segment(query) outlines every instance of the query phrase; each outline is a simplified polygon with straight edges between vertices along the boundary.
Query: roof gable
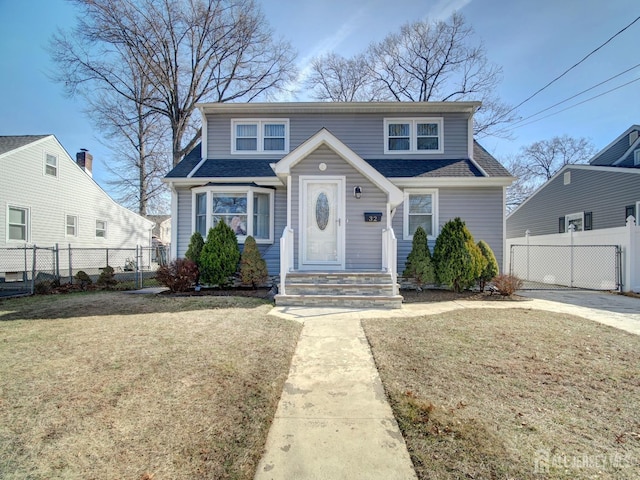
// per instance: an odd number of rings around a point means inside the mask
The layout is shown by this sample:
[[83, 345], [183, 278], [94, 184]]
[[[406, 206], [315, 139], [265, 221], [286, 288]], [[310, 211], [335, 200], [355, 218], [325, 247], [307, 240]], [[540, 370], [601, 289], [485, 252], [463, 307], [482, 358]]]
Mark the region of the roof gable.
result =
[[[640, 125], [632, 125], [612, 142], [594, 156], [589, 162], [590, 165], [599, 166], [606, 166], [621, 165], [629, 156], [632, 151], [640, 147]], [[635, 139], [629, 136], [636, 132]]]
[[398, 188], [370, 164], [364, 160], [335, 136], [325, 128], [322, 129], [276, 163], [274, 167], [274, 171], [279, 178], [283, 179], [290, 175], [291, 169], [298, 163], [314, 151], [321, 146], [326, 146], [339, 156], [363, 175], [376, 186], [388, 194], [390, 204], [394, 207], [399, 205], [403, 202], [404, 198], [402, 191]]
[[14, 151], [27, 146], [39, 140], [52, 136], [53, 135], [21, 135], [17, 136], [0, 136], [0, 156]]

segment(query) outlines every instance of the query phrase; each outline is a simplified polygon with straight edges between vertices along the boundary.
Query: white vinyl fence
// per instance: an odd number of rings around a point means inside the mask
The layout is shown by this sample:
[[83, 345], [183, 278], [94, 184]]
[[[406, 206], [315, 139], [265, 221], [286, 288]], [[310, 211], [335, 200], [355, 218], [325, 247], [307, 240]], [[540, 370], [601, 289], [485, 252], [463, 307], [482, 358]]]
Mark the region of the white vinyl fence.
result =
[[640, 292], [640, 226], [636, 225], [634, 217], [629, 216], [625, 227], [562, 233], [536, 236], [530, 233], [523, 237], [507, 239], [506, 271], [524, 280], [526, 285], [552, 286], [583, 288], [602, 290], [615, 290]]

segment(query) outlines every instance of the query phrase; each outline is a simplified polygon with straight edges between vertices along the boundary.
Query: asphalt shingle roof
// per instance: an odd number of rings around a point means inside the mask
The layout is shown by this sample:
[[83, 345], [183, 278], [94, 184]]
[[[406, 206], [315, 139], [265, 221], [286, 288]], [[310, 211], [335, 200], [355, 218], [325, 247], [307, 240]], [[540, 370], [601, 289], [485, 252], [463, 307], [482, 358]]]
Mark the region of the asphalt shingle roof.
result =
[[[468, 159], [394, 159], [369, 159], [365, 161], [387, 178], [446, 177], [483, 177], [481, 171]], [[207, 159], [198, 169], [192, 178], [221, 178], [244, 177], [249, 178], [274, 177], [275, 175], [270, 165], [278, 161], [273, 159]], [[474, 158], [477, 164], [491, 177], [511, 176], [509, 172], [478, 143], [474, 141]], [[200, 161], [200, 145], [198, 145], [168, 174], [166, 178], [185, 178]]]
[[50, 135], [21, 135], [17, 136], [0, 136], [0, 155], [11, 151], [46, 137]]
[[201, 160], [201, 144], [197, 144], [179, 163], [166, 175], [166, 178], [185, 178]]

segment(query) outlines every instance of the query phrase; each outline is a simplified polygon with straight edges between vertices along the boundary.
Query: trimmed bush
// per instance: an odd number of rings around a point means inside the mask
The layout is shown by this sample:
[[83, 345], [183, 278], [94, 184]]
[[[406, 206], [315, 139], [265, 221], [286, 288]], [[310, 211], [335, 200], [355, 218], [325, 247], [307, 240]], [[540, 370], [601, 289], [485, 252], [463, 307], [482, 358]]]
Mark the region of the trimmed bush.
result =
[[197, 265], [199, 265], [200, 256], [205, 242], [201, 234], [196, 231], [190, 238], [189, 246], [185, 254], [185, 258], [192, 261]]
[[403, 276], [414, 280], [419, 288], [428, 283], [433, 283], [435, 279], [435, 273], [432, 259], [427, 242], [427, 234], [420, 225], [416, 230], [413, 236], [412, 249], [407, 258], [404, 271]]
[[447, 286], [458, 293], [473, 286], [484, 267], [484, 258], [481, 252], [474, 242], [473, 237], [462, 220], [457, 217], [446, 223], [436, 241], [433, 254], [436, 282]]
[[115, 278], [114, 270], [111, 266], [107, 265], [107, 266], [103, 268], [96, 283], [100, 286], [104, 288], [108, 289], [116, 285], [118, 282]]
[[499, 269], [497, 261], [493, 252], [489, 245], [484, 240], [480, 240], [477, 245], [486, 261], [484, 268], [481, 272], [478, 281], [480, 291], [483, 292], [486, 286], [486, 282], [490, 281], [499, 274]]
[[206, 240], [200, 255], [200, 281], [209, 285], [226, 286], [230, 283], [230, 279], [237, 271], [240, 258], [240, 253], [236, 235], [231, 228], [221, 221], [214, 227], [209, 230]]
[[263, 259], [256, 242], [252, 236], [248, 236], [245, 241], [240, 263], [240, 277], [243, 285], [251, 286], [255, 289], [262, 284], [268, 279], [268, 272], [265, 260]]
[[198, 267], [194, 261], [187, 259], [177, 259], [169, 264], [160, 266], [156, 273], [156, 279], [162, 284], [168, 287], [171, 292], [184, 292], [189, 291], [196, 282], [198, 277]]
[[517, 277], [512, 275], [503, 274], [495, 277], [492, 282], [495, 287], [498, 291], [500, 295], [505, 296], [510, 296], [514, 294], [517, 290], [521, 289], [523, 284], [522, 280]]
[[91, 277], [85, 272], [81, 270], [82, 271], [78, 271], [74, 277], [79, 283], [80, 289], [85, 290], [93, 283]]

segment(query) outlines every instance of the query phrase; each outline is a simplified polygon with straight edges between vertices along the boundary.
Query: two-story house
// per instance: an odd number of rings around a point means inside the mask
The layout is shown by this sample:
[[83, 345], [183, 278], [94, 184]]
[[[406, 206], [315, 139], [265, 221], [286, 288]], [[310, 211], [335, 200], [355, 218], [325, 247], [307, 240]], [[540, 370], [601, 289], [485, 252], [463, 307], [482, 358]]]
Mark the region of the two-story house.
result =
[[473, 139], [473, 116], [480, 102], [402, 103], [259, 103], [253, 104], [207, 103], [198, 105], [202, 116], [202, 142], [164, 178], [172, 189], [172, 258], [184, 256], [191, 235], [197, 230], [204, 236], [217, 222], [224, 221], [236, 231], [240, 245], [249, 234], [257, 240], [272, 276], [280, 276], [280, 293], [275, 301], [280, 305], [321, 304], [400, 306], [402, 300], [397, 287], [397, 273], [403, 270], [416, 228], [421, 225], [427, 232], [431, 247], [444, 223], [455, 217], [462, 217], [476, 240], [486, 240], [502, 263], [504, 236], [505, 189], [513, 180], [509, 173]]

